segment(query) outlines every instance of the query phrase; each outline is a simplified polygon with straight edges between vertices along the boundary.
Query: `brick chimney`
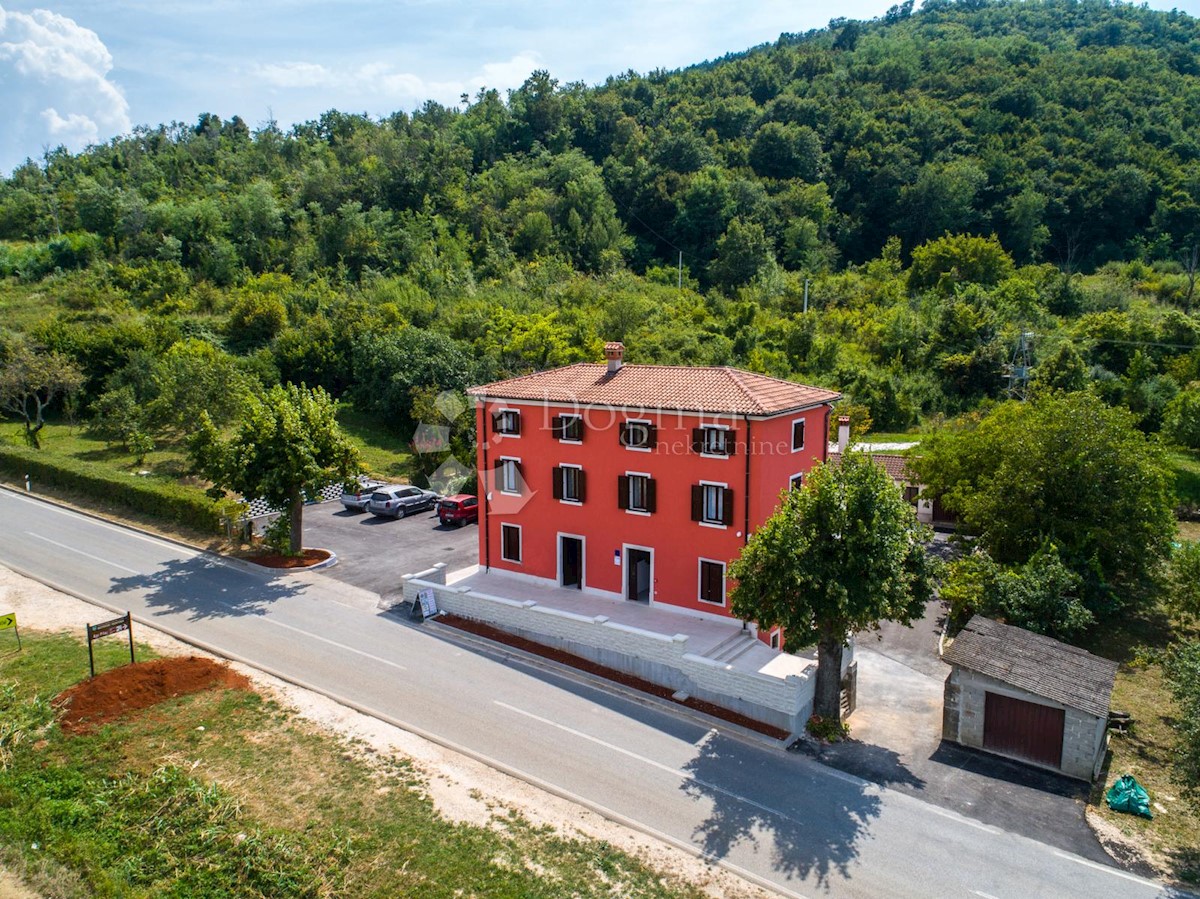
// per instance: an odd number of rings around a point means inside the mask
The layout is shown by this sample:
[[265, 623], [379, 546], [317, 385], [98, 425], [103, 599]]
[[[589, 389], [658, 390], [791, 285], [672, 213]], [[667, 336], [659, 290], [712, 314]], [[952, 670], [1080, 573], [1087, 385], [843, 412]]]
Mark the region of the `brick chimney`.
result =
[[607, 342], [604, 347], [604, 351], [607, 362], [607, 369], [609, 373], [614, 373], [621, 369], [623, 364], [624, 346], [622, 342]]
[[838, 418], [838, 438], [837, 440], [838, 452], [844, 454], [847, 450], [850, 439], [850, 417], [843, 415]]

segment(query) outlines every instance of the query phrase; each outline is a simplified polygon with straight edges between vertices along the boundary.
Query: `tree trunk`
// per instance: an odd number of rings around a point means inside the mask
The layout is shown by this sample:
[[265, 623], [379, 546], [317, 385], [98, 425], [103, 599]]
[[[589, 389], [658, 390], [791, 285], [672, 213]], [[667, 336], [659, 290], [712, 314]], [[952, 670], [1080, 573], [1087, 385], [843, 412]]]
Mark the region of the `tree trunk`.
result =
[[297, 493], [293, 498], [290, 505], [290, 524], [289, 543], [290, 555], [299, 556], [303, 550], [302, 520], [304, 503], [302, 494]]
[[814, 702], [814, 714], [823, 718], [841, 721], [841, 674], [844, 634], [823, 632], [818, 642], [818, 666], [816, 680]]

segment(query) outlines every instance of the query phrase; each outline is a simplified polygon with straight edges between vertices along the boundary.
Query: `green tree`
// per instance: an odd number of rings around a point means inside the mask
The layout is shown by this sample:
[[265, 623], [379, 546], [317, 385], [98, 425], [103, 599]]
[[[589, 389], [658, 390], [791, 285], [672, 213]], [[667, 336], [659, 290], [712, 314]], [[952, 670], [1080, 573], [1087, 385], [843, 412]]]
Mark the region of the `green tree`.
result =
[[995, 237], [984, 238], [970, 235], [948, 235], [914, 248], [908, 279], [909, 289], [916, 290], [935, 288], [945, 293], [951, 293], [955, 284], [972, 283], [988, 286], [995, 286], [1013, 274], [1013, 262]]
[[1175, 720], [1175, 726], [1178, 736], [1175, 752], [1175, 760], [1177, 775], [1187, 794], [1195, 800], [1200, 800], [1200, 641], [1194, 640], [1176, 648], [1167, 659], [1166, 670], [1168, 683], [1179, 710]]
[[1175, 612], [1190, 620], [1200, 620], [1200, 543], [1186, 542], [1174, 549], [1168, 568], [1168, 604]]
[[753, 534], [738, 560], [731, 565], [730, 576], [737, 582], [730, 599], [733, 614], [768, 628], [782, 626], [789, 645], [802, 646], [817, 642], [818, 664], [814, 713], [840, 721], [840, 677], [843, 649], [850, 634], [890, 620], [907, 624], [921, 616], [933, 590], [935, 564], [921, 543], [928, 535], [885, 472], [864, 457], [847, 453], [839, 467], [819, 466], [810, 474], [804, 489], [788, 492], [780, 509]]
[[356, 449], [337, 426], [335, 403], [324, 390], [287, 385], [273, 387], [263, 395], [249, 398], [239, 422], [230, 436], [223, 436], [206, 413], [202, 413], [199, 428], [188, 446], [195, 469], [220, 489], [233, 491], [244, 497], [264, 499], [273, 506], [287, 511], [289, 526], [289, 549], [296, 556], [303, 550], [303, 508], [306, 495], [314, 495], [328, 484], [350, 480], [363, 469]]
[[1163, 428], [1163, 435], [1176, 444], [1193, 449], [1200, 449], [1200, 385], [1190, 385], [1187, 389], [1179, 393], [1167, 404], [1164, 415]]
[[1067, 392], [1073, 392], [1085, 389], [1090, 381], [1090, 376], [1087, 364], [1071, 342], [1064, 342], [1048, 357], [1033, 369], [1032, 384], [1035, 390], [1057, 390]]
[[1082, 578], [1081, 596], [1097, 621], [1103, 621], [1122, 605], [1149, 596], [1153, 572], [1168, 555], [1175, 530], [1170, 471], [1162, 448], [1137, 430], [1132, 416], [1127, 410], [1111, 408], [1089, 392], [1041, 395], [1026, 403], [1009, 402], [1001, 405], [973, 425], [937, 431], [922, 443], [922, 455], [909, 461], [922, 483], [950, 509], [960, 515], [964, 527], [979, 535], [978, 545], [1003, 566], [1024, 565], [1048, 542], [1054, 543], [1064, 563]]
[[36, 350], [22, 341], [15, 341], [8, 346], [0, 366], [0, 409], [23, 421], [26, 441], [35, 449], [41, 448], [39, 435], [45, 424], [45, 411], [56, 399], [73, 397], [83, 385], [85, 375], [72, 359], [61, 353]]

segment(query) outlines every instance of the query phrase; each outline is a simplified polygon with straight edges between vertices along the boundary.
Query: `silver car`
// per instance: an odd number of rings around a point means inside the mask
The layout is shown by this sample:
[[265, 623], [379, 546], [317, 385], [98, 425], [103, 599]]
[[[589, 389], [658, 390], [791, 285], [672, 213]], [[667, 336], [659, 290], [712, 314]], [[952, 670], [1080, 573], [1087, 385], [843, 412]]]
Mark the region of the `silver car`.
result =
[[349, 511], [361, 512], [366, 511], [368, 502], [374, 493], [387, 485], [383, 482], [377, 480], [363, 479], [359, 484], [350, 488], [344, 488], [340, 500], [343, 506]]
[[371, 514], [381, 517], [402, 518], [411, 513], [430, 510], [434, 508], [440, 497], [434, 492], [410, 485], [387, 486], [379, 489], [371, 495], [366, 508]]

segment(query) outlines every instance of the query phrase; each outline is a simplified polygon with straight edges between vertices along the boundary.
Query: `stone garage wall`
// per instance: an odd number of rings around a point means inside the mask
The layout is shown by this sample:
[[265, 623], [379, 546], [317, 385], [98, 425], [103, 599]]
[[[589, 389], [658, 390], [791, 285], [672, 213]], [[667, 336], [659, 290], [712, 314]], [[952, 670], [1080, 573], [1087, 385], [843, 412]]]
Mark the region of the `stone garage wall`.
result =
[[[1037, 696], [993, 678], [955, 666], [945, 681], [943, 720], [943, 739], [983, 750], [985, 701], [987, 691], [1065, 710], [1062, 761], [1060, 773], [1086, 781], [1094, 779], [1102, 765], [1107, 744], [1107, 720]], [[1022, 759], [1027, 764], [1038, 764]]]
[[514, 634], [714, 704], [794, 734], [801, 732], [812, 712], [816, 676], [789, 675], [785, 678], [738, 670], [725, 663], [691, 652], [686, 634], [666, 635], [610, 621], [606, 616], [588, 616], [480, 592], [467, 587], [446, 586], [444, 566], [404, 576], [403, 599], [411, 605], [421, 589], [433, 589], [439, 610], [488, 624]]

